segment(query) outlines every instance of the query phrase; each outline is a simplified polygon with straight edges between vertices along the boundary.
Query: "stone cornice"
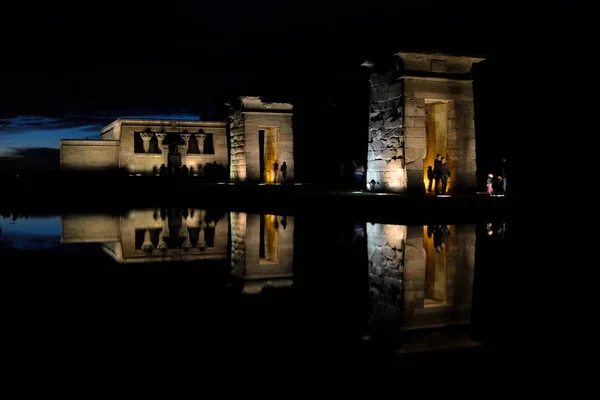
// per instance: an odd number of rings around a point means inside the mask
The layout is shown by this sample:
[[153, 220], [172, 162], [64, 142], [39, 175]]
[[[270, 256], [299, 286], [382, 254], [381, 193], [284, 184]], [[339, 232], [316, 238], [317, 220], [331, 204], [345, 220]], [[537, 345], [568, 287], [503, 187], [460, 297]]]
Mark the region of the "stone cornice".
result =
[[260, 114], [265, 115], [263, 114], [282, 115], [293, 115], [293, 112], [281, 110], [282, 111], [273, 110], [269, 111], [255, 110], [242, 110], [241, 113], [244, 114]]
[[412, 79], [417, 80], [427, 80], [431, 81], [450, 82], [468, 83], [472, 83], [472, 79], [461, 79], [446, 77], [421, 76], [419, 75], [404, 75], [399, 77], [398, 76], [398, 80]]
[[117, 125], [123, 126], [132, 125], [141, 125], [152, 128], [153, 127], [167, 127], [184, 129], [187, 128], [226, 128], [228, 122], [218, 121], [181, 120], [144, 119], [118, 119], [101, 129], [101, 136], [113, 129]]

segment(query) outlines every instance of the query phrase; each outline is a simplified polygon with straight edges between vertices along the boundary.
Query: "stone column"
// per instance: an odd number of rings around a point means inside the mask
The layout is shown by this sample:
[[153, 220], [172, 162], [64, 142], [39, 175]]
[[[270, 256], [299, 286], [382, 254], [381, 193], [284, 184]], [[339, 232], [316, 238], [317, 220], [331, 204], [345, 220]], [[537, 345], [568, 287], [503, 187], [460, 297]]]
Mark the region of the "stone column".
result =
[[185, 141], [185, 145], [180, 146], [179, 150], [181, 158], [181, 166], [186, 165], [186, 162], [189, 145], [189, 140], [192, 134], [188, 133], [180, 133], [181, 138]]
[[230, 228], [231, 242], [231, 271], [232, 275], [238, 278], [243, 278], [245, 274], [246, 264], [246, 249], [247, 227], [247, 213], [230, 212], [231, 230]]
[[424, 247], [423, 238], [423, 226], [409, 226], [407, 230], [405, 251], [404, 256], [404, 279], [403, 283], [404, 293], [404, 323], [406, 327], [412, 326], [415, 322], [415, 312], [424, 308], [425, 285], [427, 253]]
[[159, 132], [155, 134], [157, 138], [158, 142], [158, 146], [163, 156], [163, 163], [166, 167], [168, 164], [168, 146], [166, 149], [163, 142], [167, 135], [165, 132]]
[[405, 166], [404, 139], [402, 112], [402, 93], [403, 87], [401, 81], [397, 81], [391, 70], [383, 73], [378, 72], [372, 73], [370, 77], [371, 89], [369, 131], [367, 161], [367, 190], [373, 191], [400, 192], [406, 191], [407, 181]]
[[202, 133], [196, 133], [195, 136], [198, 146], [200, 154], [203, 154], [204, 152], [204, 141], [206, 137], [206, 134]]
[[144, 233], [144, 241], [141, 247], [143, 251], [145, 251], [149, 252], [153, 251], [154, 247], [153, 242], [152, 244], [151, 239], [150, 230], [146, 229]]
[[182, 223], [180, 228], [179, 235], [181, 237], [185, 237], [185, 239], [181, 246], [184, 249], [188, 249], [192, 247], [189, 237], [189, 231], [187, 227], [187, 222], [185, 218], [179, 217], [182, 218]]
[[200, 223], [200, 226], [198, 238], [196, 245], [196, 249], [197, 248], [201, 250], [204, 250], [207, 246], [205, 239], [204, 224], [205, 223]]
[[143, 141], [143, 146], [145, 154], [146, 153], [148, 153], [150, 149], [150, 141], [154, 134], [155, 133], [149, 132], [142, 132], [140, 135]]
[[374, 331], [392, 331], [400, 328], [403, 318], [403, 295], [402, 278], [404, 270], [404, 261], [405, 243], [407, 232], [407, 225], [375, 224], [367, 223], [367, 245], [369, 286], [372, 321], [371, 326]]
[[164, 239], [165, 235], [165, 233], [164, 228], [159, 234], [159, 242], [157, 246], [157, 249], [162, 250], [164, 250], [168, 248], [167, 244]]

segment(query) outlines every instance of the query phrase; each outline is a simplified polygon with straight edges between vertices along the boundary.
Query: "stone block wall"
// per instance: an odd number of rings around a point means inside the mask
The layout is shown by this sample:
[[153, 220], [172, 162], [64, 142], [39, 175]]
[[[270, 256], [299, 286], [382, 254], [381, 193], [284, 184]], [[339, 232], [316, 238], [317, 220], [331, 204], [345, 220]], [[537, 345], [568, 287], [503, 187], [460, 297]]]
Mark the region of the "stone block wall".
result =
[[62, 226], [61, 239], [61, 243], [94, 243], [113, 242], [119, 240], [119, 217], [111, 215], [65, 215], [61, 217]]
[[230, 212], [230, 227], [231, 255], [231, 271], [233, 276], [242, 280], [245, 274], [246, 256], [247, 221], [248, 213]]
[[403, 82], [395, 81], [392, 71], [382, 73], [373, 73], [370, 77], [371, 89], [370, 112], [366, 179], [368, 191], [405, 192], [407, 180], [405, 167], [404, 138], [402, 115], [402, 104]]
[[230, 116], [230, 160], [231, 164], [230, 169], [230, 180], [233, 182], [241, 182], [246, 181], [247, 177], [246, 160], [246, 144], [244, 128], [244, 117], [240, 108], [232, 112]]
[[405, 267], [405, 259], [407, 226], [401, 225], [379, 224], [367, 223], [367, 245], [370, 301], [372, 308], [371, 312], [372, 320], [377, 324], [372, 328], [395, 327], [400, 328], [403, 322], [403, 306], [402, 279]]
[[61, 170], [75, 170], [96, 169], [119, 168], [119, 141], [87, 140], [61, 140], [60, 159], [60, 166]]

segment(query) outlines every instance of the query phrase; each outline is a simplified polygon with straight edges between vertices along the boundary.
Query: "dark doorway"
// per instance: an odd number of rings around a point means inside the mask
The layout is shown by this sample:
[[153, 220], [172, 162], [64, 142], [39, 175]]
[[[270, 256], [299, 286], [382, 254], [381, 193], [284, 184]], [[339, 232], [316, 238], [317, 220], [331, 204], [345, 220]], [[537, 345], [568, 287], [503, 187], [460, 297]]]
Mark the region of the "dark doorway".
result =
[[181, 156], [178, 150], [178, 146], [175, 144], [170, 144], [169, 146], [168, 163], [168, 168], [171, 173], [173, 173], [177, 170], [179, 169], [181, 162]]
[[259, 160], [260, 182], [263, 183], [265, 182], [265, 149], [264, 145], [265, 141], [265, 131], [263, 130], [259, 130]]

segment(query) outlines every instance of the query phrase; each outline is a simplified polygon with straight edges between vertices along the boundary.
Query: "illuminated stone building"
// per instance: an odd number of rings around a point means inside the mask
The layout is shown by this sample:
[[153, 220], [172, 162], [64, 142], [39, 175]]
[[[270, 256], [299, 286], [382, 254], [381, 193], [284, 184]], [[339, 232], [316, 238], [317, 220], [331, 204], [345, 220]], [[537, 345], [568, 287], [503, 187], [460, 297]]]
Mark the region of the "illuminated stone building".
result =
[[433, 165], [436, 153], [446, 157], [451, 173], [448, 185], [448, 192], [476, 192], [476, 159], [473, 90], [470, 73], [473, 63], [480, 62], [482, 58], [416, 53], [398, 53], [382, 62], [364, 62], [364, 66], [371, 68], [370, 79], [371, 87], [367, 166], [367, 190], [376, 191], [425, 193], [426, 168]]
[[[294, 162], [292, 116], [292, 105], [285, 103], [265, 103], [258, 97], [243, 96], [231, 105], [231, 115], [228, 122], [218, 121], [161, 120], [147, 119], [118, 119], [101, 130], [99, 140], [61, 140], [61, 154], [60, 161], [62, 170], [98, 170], [114, 168], [126, 169], [130, 174], [151, 175], [159, 174], [161, 169], [173, 173], [185, 166], [190, 174], [202, 176], [207, 165], [215, 164], [224, 168], [234, 183], [247, 181], [273, 183], [274, 177], [273, 172], [275, 162], [280, 167], [285, 160], [287, 167], [286, 181], [294, 181]], [[277, 183], [281, 183], [281, 175], [277, 174]]]

